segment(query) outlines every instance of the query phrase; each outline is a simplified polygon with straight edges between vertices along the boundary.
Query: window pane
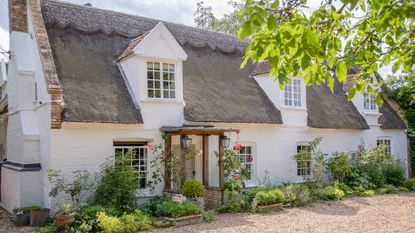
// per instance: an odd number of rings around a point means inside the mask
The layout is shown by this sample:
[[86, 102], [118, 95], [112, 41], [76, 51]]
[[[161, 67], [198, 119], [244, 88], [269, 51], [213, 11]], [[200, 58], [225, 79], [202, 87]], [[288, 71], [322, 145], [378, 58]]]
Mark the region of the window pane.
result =
[[163, 71], [168, 71], [168, 64], [164, 63], [163, 64]]
[[154, 72], [154, 78], [158, 80], [160, 79], [160, 72]]
[[161, 97], [161, 93], [160, 90], [155, 90], [155, 96], [156, 98], [160, 98]]
[[147, 62], [147, 69], [152, 70], [153, 68], [153, 62]]
[[175, 81], [175, 73], [169, 73], [170, 79], [171, 81]]
[[153, 79], [153, 72], [152, 71], [148, 71], [147, 74], [147, 78], [149, 79]]
[[150, 98], [154, 98], [154, 91], [152, 90], [148, 90], [148, 97]]
[[175, 88], [175, 83], [174, 82], [170, 82], [170, 89], [174, 90]]
[[170, 91], [170, 98], [174, 99], [175, 97], [175, 91]]
[[169, 87], [169, 82], [165, 81], [163, 83], [163, 87], [164, 89], [168, 89]]
[[154, 86], [154, 85], [153, 81], [149, 81], [147, 82], [148, 88], [153, 88]]
[[173, 64], [169, 64], [169, 70], [170, 72], [174, 72], [175, 70], [175, 65]]
[[160, 81], [156, 81], [154, 82], [155, 86], [153, 86], [157, 89], [160, 89]]
[[164, 98], [169, 98], [169, 91], [163, 91], [163, 94]]
[[168, 73], [167, 72], [163, 72], [163, 80], [169, 80]]
[[155, 70], [159, 71], [160, 69], [160, 63], [156, 63], [155, 61], [154, 66], [154, 70]]

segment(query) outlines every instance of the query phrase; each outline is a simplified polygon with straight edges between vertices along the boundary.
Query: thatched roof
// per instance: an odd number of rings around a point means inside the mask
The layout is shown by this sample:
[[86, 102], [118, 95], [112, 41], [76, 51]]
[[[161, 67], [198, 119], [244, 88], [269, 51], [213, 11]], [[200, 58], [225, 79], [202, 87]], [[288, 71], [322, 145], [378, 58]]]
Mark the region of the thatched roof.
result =
[[[308, 126], [315, 128], [334, 128], [357, 129], [368, 129], [369, 127], [363, 116], [358, 111], [352, 103], [348, 101], [344, 92], [350, 90], [353, 85], [353, 75], [358, 74], [358, 69], [348, 69], [348, 79], [346, 83], [342, 85], [336, 79], [335, 84], [334, 92], [333, 94], [325, 84], [308, 86], [306, 90], [307, 94]], [[382, 96], [386, 103], [380, 108], [379, 112], [383, 114], [379, 119], [379, 124], [381, 124], [381, 128], [388, 129], [404, 129], [406, 128], [405, 124], [397, 114], [393, 107], [385, 100], [385, 96]], [[269, 72], [271, 68], [267, 61], [263, 61], [256, 65], [251, 74], [251, 76], [270, 73]]]
[[220, 51], [213, 51], [208, 48], [195, 48], [189, 45], [184, 45], [183, 47], [188, 56], [187, 60], [183, 63], [184, 85], [184, 97], [186, 102], [185, 111], [185, 119], [189, 121], [200, 122], [221, 122], [244, 123], [262, 123], [281, 124], [282, 120], [280, 112], [270, 100], [258, 85], [255, 80], [249, 77], [249, 73], [252, 69], [251, 64], [242, 70], [238, 69], [241, 62], [241, 55], [237, 53], [228, 54]]
[[[129, 93], [122, 75], [117, 66], [117, 60], [121, 54], [128, 56], [131, 52], [131, 44], [138, 44], [147, 31], [151, 30], [159, 21], [105, 10], [54, 1], [43, 1], [43, 12], [50, 42], [54, 56], [59, 78], [64, 92], [65, 107], [63, 120], [77, 122], [105, 122], [134, 124], [143, 122], [140, 112], [135, 106]], [[175, 24], [165, 23], [169, 30], [182, 45], [189, 57], [183, 64], [184, 92], [184, 97], [186, 104], [184, 110], [186, 120], [196, 122], [257, 123], [281, 124], [282, 120], [279, 112], [253, 79], [249, 77], [250, 66], [243, 70], [238, 69], [243, 55], [240, 51], [244, 45], [233, 36]]]

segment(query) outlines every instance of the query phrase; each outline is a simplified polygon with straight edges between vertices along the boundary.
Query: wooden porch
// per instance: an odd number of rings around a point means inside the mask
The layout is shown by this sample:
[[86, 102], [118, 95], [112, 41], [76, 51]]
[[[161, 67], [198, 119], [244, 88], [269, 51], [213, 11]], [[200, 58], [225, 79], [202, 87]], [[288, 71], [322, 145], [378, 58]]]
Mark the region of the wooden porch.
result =
[[[172, 136], [180, 136], [180, 145], [179, 160], [182, 161], [181, 166], [182, 171], [186, 171], [185, 153], [186, 145], [185, 145], [187, 137], [193, 135], [202, 137], [202, 181], [207, 190], [218, 192], [222, 190], [224, 185], [224, 165], [220, 158], [217, 158], [219, 166], [219, 171], [218, 178], [219, 176], [218, 187], [215, 187], [209, 184], [209, 136], [218, 136], [218, 145], [217, 152], [222, 153], [229, 144], [230, 139], [225, 136], [225, 133], [239, 132], [238, 129], [201, 126], [184, 126], [182, 127], [163, 127], [159, 130], [167, 135], [164, 139], [165, 141], [165, 149], [166, 153], [165, 160], [165, 164], [169, 164], [171, 160], [172, 150]], [[172, 188], [172, 174], [169, 168], [165, 167], [165, 184], [164, 189], [168, 192], [176, 192], [179, 191]], [[180, 179], [182, 185], [185, 181], [186, 177], [184, 174]], [[228, 145], [224, 145], [227, 139], [228, 141]]]

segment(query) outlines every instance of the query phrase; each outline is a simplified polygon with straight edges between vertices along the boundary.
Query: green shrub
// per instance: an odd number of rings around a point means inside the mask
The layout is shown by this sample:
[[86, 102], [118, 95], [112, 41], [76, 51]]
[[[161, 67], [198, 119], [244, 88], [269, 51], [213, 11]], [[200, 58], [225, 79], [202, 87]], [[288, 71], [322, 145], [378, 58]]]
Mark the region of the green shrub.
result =
[[214, 221], [215, 217], [213, 211], [207, 211], [203, 213], [203, 221], [205, 222], [209, 222]]
[[103, 207], [99, 205], [94, 205], [81, 209], [81, 210], [78, 215], [76, 215], [77, 222], [75, 223], [87, 224], [91, 227], [91, 231], [95, 231], [94, 232], [98, 231], [97, 214], [97, 213], [102, 212], [106, 212], [106, 209]]
[[150, 218], [137, 209], [133, 213], [129, 214], [124, 214], [120, 217], [110, 216], [105, 213], [106, 212], [101, 212], [97, 213], [97, 222], [99, 227], [103, 233], [134, 233], [138, 231], [147, 230], [151, 228], [151, 222]]
[[55, 222], [51, 222], [43, 226], [38, 228], [37, 231], [39, 233], [51, 233], [58, 232], [59, 230], [59, 224], [58, 226]]
[[387, 184], [391, 184], [397, 186], [402, 186], [405, 180], [405, 170], [404, 168], [399, 161], [393, 161], [385, 164], [383, 169], [383, 173], [385, 177], [385, 180]]
[[383, 168], [382, 164], [362, 164], [359, 169], [365, 173], [370, 179], [371, 183], [373, 183], [377, 188], [382, 187], [385, 185], [386, 181], [385, 177], [383, 173]]
[[337, 184], [337, 188], [338, 188], [343, 191], [343, 192], [347, 194], [348, 193], [352, 190], [351, 189], [349, 186], [342, 182], [341, 182]]
[[328, 158], [326, 162], [328, 170], [333, 178], [339, 181], [343, 181], [344, 178], [352, 172], [352, 168], [349, 157], [349, 154], [345, 152], [346, 153], [335, 153], [329, 158]]
[[263, 191], [259, 191], [256, 195], [255, 199], [258, 206], [272, 205], [273, 204], [281, 203], [283, 202], [285, 198], [285, 195], [281, 190], [277, 189], [273, 189], [275, 190]]
[[311, 202], [310, 191], [308, 187], [308, 186], [300, 184], [289, 184], [289, 185], [282, 187], [282, 189], [285, 194], [285, 199], [291, 203], [291, 206], [302, 206], [307, 204]]
[[102, 166], [100, 179], [99, 179], [96, 191], [95, 198], [95, 202], [101, 206], [113, 208], [121, 213], [134, 210], [136, 207], [136, 191], [138, 188], [137, 175], [131, 167], [124, 165], [130, 163], [128, 159], [130, 151], [122, 158], [117, 159], [114, 161], [110, 160]]
[[190, 198], [199, 197], [203, 196], [206, 190], [202, 182], [194, 180], [189, 180], [185, 182], [183, 186], [183, 193], [185, 196]]
[[342, 199], [345, 195], [345, 193], [341, 190], [338, 188], [334, 186], [323, 186], [318, 188], [317, 188], [312, 191], [312, 195], [317, 199], [322, 200], [338, 200]]
[[236, 201], [230, 202], [219, 207], [218, 211], [221, 213], [237, 213], [242, 212], [247, 209], [248, 209], [247, 203], [243, 200], [238, 200], [240, 201]]
[[185, 202], [181, 204], [174, 202], [170, 200], [163, 200], [163, 201], [158, 204], [157, 203], [157, 208], [155, 212], [155, 215], [159, 217], [163, 216], [166, 217], [172, 217], [176, 218], [180, 217], [185, 216], [201, 213], [201, 211], [199, 207], [195, 204], [191, 202]]
[[368, 197], [371, 197], [375, 195], [375, 191], [373, 190], [368, 190], [364, 192], [364, 195]]
[[403, 186], [409, 190], [410, 191], [415, 191], [415, 178], [410, 178], [412, 179], [406, 179], [408, 180], [404, 181]]

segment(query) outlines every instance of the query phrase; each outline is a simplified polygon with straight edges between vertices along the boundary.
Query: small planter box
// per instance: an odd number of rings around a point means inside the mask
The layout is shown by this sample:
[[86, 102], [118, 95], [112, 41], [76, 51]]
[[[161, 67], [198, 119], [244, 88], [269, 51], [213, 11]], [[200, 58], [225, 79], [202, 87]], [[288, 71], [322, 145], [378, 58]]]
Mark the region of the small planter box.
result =
[[30, 213], [30, 226], [39, 226], [44, 225], [47, 220], [48, 220], [49, 216], [50, 209], [46, 208], [42, 208], [42, 209], [35, 210], [31, 210]]
[[29, 225], [30, 221], [30, 214], [29, 212], [25, 212], [23, 213], [19, 213], [14, 216], [13, 219], [16, 226], [25, 226]]
[[203, 222], [202, 214], [196, 214], [198, 215], [193, 215], [176, 218], [167, 217], [163, 217], [160, 219], [170, 222], [172, 226], [182, 226], [195, 224]]
[[274, 210], [281, 210], [283, 208], [283, 204], [282, 203], [279, 203], [270, 205], [262, 206], [257, 206], [257, 210], [260, 212], [262, 212]]

